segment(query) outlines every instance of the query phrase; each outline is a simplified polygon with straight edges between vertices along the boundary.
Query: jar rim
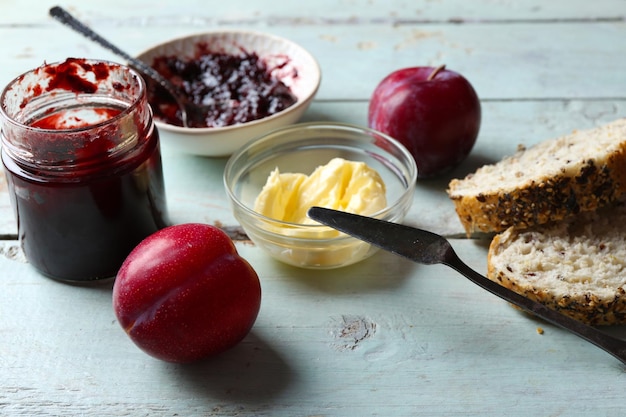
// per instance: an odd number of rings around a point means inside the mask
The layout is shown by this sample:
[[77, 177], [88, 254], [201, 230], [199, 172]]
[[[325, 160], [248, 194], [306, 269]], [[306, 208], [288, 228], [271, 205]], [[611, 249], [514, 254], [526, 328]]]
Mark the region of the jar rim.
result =
[[[7, 84], [0, 94], [0, 120], [27, 130], [33, 130], [43, 132], [77, 132], [87, 130], [113, 122], [132, 112], [136, 107], [140, 105], [142, 97], [146, 95], [147, 89], [146, 83], [140, 73], [132, 67], [113, 61], [107, 60], [84, 58], [67, 58], [66, 60], [43, 64], [38, 67], [25, 71], [16, 77]], [[116, 115], [100, 122], [84, 126], [69, 128], [44, 128], [32, 126], [21, 122], [7, 112], [5, 103], [8, 95], [13, 87], [18, 83], [23, 81], [26, 76], [50, 68], [57, 67], [70, 61], [79, 62], [83, 62], [90, 65], [97, 64], [103, 64], [110, 68], [120, 68], [128, 71], [132, 79], [137, 82], [137, 93], [133, 101], [126, 106]], [[70, 90], [64, 89], [60, 89], [70, 92]], [[90, 94], [85, 91], [84, 94]]]
[[116, 158], [137, 146], [154, 126], [151, 109], [147, 101], [147, 88], [144, 80], [138, 71], [125, 65], [111, 61], [91, 59], [69, 58], [64, 61], [43, 65], [22, 74], [10, 82], [0, 96], [0, 119], [3, 123], [0, 133], [3, 148], [8, 155], [27, 166], [49, 170], [71, 169], [82, 164], [94, 164], [102, 158]]

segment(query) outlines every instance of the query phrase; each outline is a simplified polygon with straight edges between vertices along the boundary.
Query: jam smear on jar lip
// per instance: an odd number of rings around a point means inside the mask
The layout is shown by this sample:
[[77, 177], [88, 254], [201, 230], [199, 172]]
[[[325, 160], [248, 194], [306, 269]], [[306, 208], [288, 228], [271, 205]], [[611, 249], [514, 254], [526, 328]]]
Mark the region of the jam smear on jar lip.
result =
[[[188, 114], [188, 125], [195, 128], [228, 126], [260, 119], [277, 113], [295, 104], [297, 99], [288, 86], [273, 75], [267, 65], [257, 54], [243, 51], [237, 55], [219, 52], [211, 52], [206, 45], [200, 44], [193, 59], [182, 59], [176, 56], [158, 56], [153, 59], [152, 65], [159, 73], [179, 87], [191, 102], [197, 104], [199, 111]], [[148, 100], [152, 107], [156, 118], [166, 123], [178, 126], [183, 125], [178, 106], [170, 94], [150, 80], [146, 80], [148, 84]]]
[[[79, 93], [93, 93], [97, 91], [97, 82], [104, 80], [109, 76], [109, 68], [107, 64], [103, 62], [97, 63], [88, 63], [83, 59], [69, 58], [57, 66], [44, 67], [44, 70], [50, 81], [46, 90], [50, 91], [57, 89]], [[79, 74], [79, 69], [91, 72], [94, 76], [95, 82], [85, 78]]]

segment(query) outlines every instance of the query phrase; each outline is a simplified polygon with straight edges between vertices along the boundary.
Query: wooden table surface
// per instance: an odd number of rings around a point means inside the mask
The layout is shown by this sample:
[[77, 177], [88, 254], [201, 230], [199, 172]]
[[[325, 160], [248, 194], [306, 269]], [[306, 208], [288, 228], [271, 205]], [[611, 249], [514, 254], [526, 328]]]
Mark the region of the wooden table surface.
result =
[[[443, 266], [421, 266], [384, 252], [351, 267], [324, 272], [297, 269], [272, 260], [247, 240], [236, 241], [238, 250], [258, 272], [264, 289], [261, 311], [250, 336], [223, 355], [192, 365], [175, 365], [154, 360], [134, 346], [117, 323], [111, 307], [111, 286], [84, 287], [62, 284], [40, 276], [26, 263], [16, 240], [16, 227], [4, 179], [0, 177], [0, 410], [1, 416], [248, 416], [624, 416], [626, 381], [625, 367], [613, 357], [573, 335], [525, 315]], [[466, 239], [445, 191], [448, 181], [513, 152], [519, 144], [527, 145], [577, 129], [589, 128], [626, 115], [626, 1], [622, 0], [415, 0], [318, 0], [309, 2], [290, 0], [170, 1], [112, 0], [60, 4], [101, 33], [133, 54], [168, 38], [218, 28], [256, 29], [290, 38], [310, 50], [318, 58], [323, 74], [322, 88], [302, 121], [330, 120], [365, 125], [369, 97], [377, 83], [389, 72], [407, 66], [444, 64], [468, 77], [482, 100], [483, 120], [479, 137], [471, 156], [457, 170], [438, 180], [418, 181], [415, 200], [405, 222], [448, 236], [460, 257], [480, 272], [485, 273], [488, 238]], [[26, 70], [71, 56], [119, 60], [115, 56], [47, 17], [50, 4], [37, 0], [0, 0], [0, 84], [4, 85]], [[180, 154], [165, 145], [163, 153], [168, 201], [173, 223], [204, 222], [237, 229], [221, 181], [226, 158], [206, 158]], [[623, 328], [606, 330], [626, 336]]]

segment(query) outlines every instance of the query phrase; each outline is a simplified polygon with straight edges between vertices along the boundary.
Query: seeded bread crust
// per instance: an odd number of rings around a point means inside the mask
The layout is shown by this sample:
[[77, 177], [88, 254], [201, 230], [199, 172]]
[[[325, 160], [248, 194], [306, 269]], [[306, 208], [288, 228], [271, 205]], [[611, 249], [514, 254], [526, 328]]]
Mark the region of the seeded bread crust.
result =
[[501, 232], [510, 227], [524, 228], [568, 218], [581, 212], [592, 211], [611, 203], [626, 192], [626, 117], [609, 124], [586, 131], [576, 131], [571, 134], [542, 142], [527, 149], [521, 149], [515, 154], [495, 164], [482, 167], [463, 179], [455, 179], [450, 182], [447, 192], [453, 202], [460, 220], [468, 236], [477, 231], [488, 232]]
[[610, 207], [606, 207], [596, 212], [588, 212], [569, 220], [522, 230], [510, 228], [494, 237], [489, 248], [487, 274], [488, 278], [530, 299], [536, 300], [550, 308], [590, 325], [605, 325], [626, 324], [626, 207], [621, 201]]

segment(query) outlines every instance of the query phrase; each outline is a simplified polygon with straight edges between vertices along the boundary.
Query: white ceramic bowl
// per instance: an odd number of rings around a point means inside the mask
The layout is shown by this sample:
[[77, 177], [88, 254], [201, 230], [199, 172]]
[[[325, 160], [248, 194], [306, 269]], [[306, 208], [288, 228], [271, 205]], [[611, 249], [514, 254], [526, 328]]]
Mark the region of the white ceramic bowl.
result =
[[310, 269], [328, 269], [346, 266], [363, 260], [375, 253], [377, 249], [366, 243], [318, 224], [295, 224], [265, 217], [254, 211], [254, 203], [272, 170], [278, 167], [281, 172], [297, 172], [310, 174], [316, 167], [327, 164], [334, 156], [353, 161], [363, 161], [380, 174], [386, 186], [388, 206], [371, 216], [393, 222], [402, 222], [412, 202], [417, 174], [417, 168], [414, 159], [404, 146], [390, 137], [370, 129], [339, 123], [302, 123], [276, 130], [247, 144], [230, 158], [225, 168], [224, 181], [234, 214], [251, 240], [272, 257], [287, 264]]
[[288, 86], [297, 98], [297, 102], [288, 108], [270, 116], [261, 119], [235, 125], [222, 127], [192, 128], [179, 127], [156, 120], [156, 124], [161, 134], [161, 141], [165, 144], [186, 153], [207, 156], [228, 156], [237, 150], [244, 144], [253, 138], [280, 127], [297, 122], [309, 106], [319, 87], [321, 80], [321, 72], [318, 62], [310, 53], [294, 42], [274, 35], [251, 31], [225, 30], [201, 33], [171, 40], [153, 47], [139, 54], [137, 58], [151, 65], [155, 57], [176, 55], [180, 58], [195, 58], [197, 45], [210, 46], [211, 52], [230, 53], [240, 53], [242, 49], [249, 53], [255, 53], [267, 64], [268, 68], [274, 68], [276, 63], [285, 63], [271, 73]]

